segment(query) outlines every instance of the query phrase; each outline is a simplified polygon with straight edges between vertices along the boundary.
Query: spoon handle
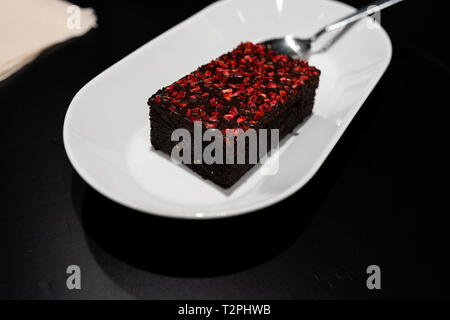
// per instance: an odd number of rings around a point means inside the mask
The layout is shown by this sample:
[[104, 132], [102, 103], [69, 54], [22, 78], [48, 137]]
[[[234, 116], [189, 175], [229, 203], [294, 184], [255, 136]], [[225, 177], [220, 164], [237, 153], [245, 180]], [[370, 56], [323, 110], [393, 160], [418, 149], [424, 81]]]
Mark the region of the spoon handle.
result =
[[379, 0], [373, 2], [369, 5], [360, 9], [355, 12], [336, 21], [326, 26], [315, 34], [312, 38], [313, 41], [320, 37], [322, 35], [330, 31], [336, 30], [344, 27], [351, 23], [373, 14], [397, 3], [404, 0]]

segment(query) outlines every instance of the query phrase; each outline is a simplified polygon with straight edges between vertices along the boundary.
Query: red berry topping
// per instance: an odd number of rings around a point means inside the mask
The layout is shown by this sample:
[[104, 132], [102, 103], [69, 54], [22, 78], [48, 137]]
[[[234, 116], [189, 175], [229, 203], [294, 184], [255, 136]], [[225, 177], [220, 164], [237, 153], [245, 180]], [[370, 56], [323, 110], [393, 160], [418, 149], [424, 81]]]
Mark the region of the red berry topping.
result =
[[208, 128], [217, 128], [217, 123], [207, 123], [204, 125]]
[[310, 66], [307, 61], [300, 61], [283, 55], [269, 49], [262, 45], [248, 42], [241, 44], [234, 50], [219, 57], [159, 91], [153, 101], [179, 115], [185, 115], [189, 121], [204, 121], [207, 128], [217, 128], [221, 130], [241, 128], [245, 130], [252, 126], [257, 126], [261, 118], [279, 108], [291, 97], [301, 94], [303, 86], [320, 74], [319, 70]]
[[247, 118], [243, 116], [239, 116], [241, 117], [238, 117], [236, 121], [238, 124], [243, 122], [247, 120]]
[[230, 121], [234, 119], [235, 115], [230, 113], [231, 114], [227, 114], [223, 116], [226, 120]]

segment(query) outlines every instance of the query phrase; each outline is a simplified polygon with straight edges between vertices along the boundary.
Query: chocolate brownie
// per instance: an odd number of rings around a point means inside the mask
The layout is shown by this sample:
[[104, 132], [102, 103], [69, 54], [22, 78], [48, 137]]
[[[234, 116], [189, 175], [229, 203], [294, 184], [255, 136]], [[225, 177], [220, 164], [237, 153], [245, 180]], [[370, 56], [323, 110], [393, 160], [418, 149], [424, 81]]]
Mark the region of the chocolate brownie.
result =
[[[194, 122], [201, 121], [202, 130], [219, 129], [226, 141], [226, 134], [244, 132], [250, 129], [279, 129], [279, 140], [283, 139], [288, 134], [312, 112], [315, 94], [319, 81], [320, 71], [306, 62], [291, 58], [273, 51], [262, 45], [248, 42], [240, 44], [237, 48], [202, 66], [190, 74], [159, 90], [149, 98], [151, 130], [151, 143], [155, 149], [160, 150], [170, 155], [178, 141], [171, 141], [172, 131], [183, 128], [194, 134]], [[256, 164], [247, 162], [243, 164], [229, 164], [221, 163], [207, 164], [199, 159], [194, 159], [187, 167], [224, 188], [229, 188]], [[204, 142], [202, 148], [209, 144]]]

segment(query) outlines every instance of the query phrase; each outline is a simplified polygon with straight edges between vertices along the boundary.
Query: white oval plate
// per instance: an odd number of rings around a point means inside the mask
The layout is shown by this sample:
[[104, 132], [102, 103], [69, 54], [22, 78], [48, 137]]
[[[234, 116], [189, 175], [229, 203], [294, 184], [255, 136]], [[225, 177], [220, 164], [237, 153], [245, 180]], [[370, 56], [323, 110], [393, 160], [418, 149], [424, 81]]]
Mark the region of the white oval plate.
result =
[[69, 159], [82, 178], [100, 193], [123, 205], [146, 213], [179, 218], [215, 218], [236, 215], [260, 209], [284, 199], [302, 187], [317, 171], [384, 72], [391, 59], [391, 42], [385, 31], [368, 19], [357, 24], [327, 52], [312, 57], [310, 63], [323, 71], [313, 114], [305, 123], [297, 128], [298, 135], [291, 135], [280, 147], [279, 169], [276, 175], [264, 175], [255, 167], [231, 189], [225, 191], [181, 166], [176, 165], [150, 147], [147, 99], [156, 91], [222, 54], [229, 51], [243, 41], [259, 42], [265, 39], [291, 34], [305, 38], [323, 25], [355, 10], [349, 6], [338, 2], [321, 0], [229, 0], [218, 2], [208, 7], [146, 44], [99, 75], [82, 88], [73, 99], [67, 112], [64, 125], [64, 143]]

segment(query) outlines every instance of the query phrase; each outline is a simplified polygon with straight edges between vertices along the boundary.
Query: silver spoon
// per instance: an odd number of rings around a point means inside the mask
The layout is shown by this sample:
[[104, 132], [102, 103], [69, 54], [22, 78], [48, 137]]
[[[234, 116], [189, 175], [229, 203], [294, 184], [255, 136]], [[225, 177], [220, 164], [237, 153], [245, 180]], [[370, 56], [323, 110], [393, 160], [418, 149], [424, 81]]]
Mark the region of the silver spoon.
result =
[[338, 20], [326, 26], [320, 30], [311, 37], [307, 39], [294, 38], [293, 36], [285, 36], [284, 38], [272, 39], [261, 42], [264, 45], [273, 50], [287, 55], [293, 57], [307, 60], [313, 52], [312, 47], [313, 43], [323, 35], [329, 32], [342, 29], [340, 33], [320, 51], [322, 51], [327, 48], [333, 43], [354, 23], [365, 17], [366, 17], [404, 0], [378, 0], [365, 7], [362, 8], [353, 13]]

